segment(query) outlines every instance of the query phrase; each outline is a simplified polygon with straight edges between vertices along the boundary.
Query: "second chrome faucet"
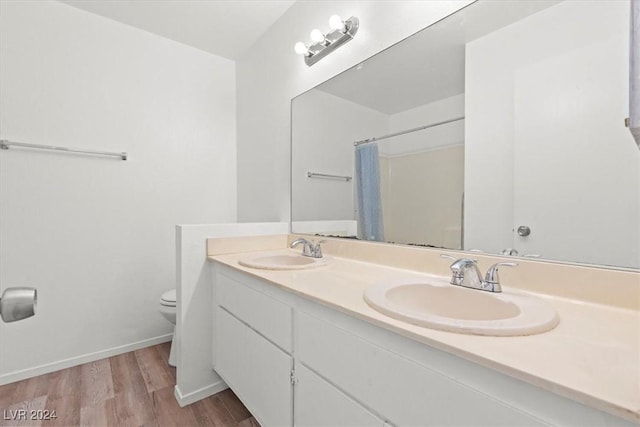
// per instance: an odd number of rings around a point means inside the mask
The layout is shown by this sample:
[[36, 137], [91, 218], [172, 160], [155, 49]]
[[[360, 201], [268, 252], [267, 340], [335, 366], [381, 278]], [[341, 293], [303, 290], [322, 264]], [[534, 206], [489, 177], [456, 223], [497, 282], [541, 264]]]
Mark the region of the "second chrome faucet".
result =
[[498, 270], [500, 266], [514, 267], [518, 265], [517, 263], [508, 262], [496, 263], [489, 268], [483, 280], [475, 259], [463, 258], [458, 259], [450, 255], [445, 254], [441, 254], [441, 257], [453, 260], [453, 262], [450, 266], [452, 277], [450, 283], [454, 285], [492, 292], [500, 292], [502, 291], [499, 279]]

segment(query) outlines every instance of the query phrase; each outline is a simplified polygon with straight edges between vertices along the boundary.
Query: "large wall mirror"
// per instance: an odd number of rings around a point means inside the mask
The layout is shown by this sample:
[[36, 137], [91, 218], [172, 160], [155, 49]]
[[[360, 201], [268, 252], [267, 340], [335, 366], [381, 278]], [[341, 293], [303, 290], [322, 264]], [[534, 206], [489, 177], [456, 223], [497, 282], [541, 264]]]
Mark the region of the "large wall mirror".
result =
[[630, 1], [546, 1], [542, 0], [492, 1], [480, 0], [292, 100], [292, 231], [299, 233], [342, 235], [362, 239], [582, 263], [640, 269], [640, 152], [623, 121], [629, 114], [629, 41]]

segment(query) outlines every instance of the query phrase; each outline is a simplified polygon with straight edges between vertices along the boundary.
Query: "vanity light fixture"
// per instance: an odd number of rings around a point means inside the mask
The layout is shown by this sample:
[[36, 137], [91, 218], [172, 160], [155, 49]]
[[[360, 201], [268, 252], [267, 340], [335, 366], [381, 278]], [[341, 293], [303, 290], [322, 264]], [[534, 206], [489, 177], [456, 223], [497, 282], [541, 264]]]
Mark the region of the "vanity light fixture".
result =
[[309, 47], [302, 42], [296, 43], [294, 47], [296, 53], [304, 56], [305, 63], [309, 66], [314, 64], [334, 50], [345, 43], [353, 39], [359, 28], [359, 19], [351, 16], [348, 20], [344, 21], [337, 15], [333, 15], [329, 20], [331, 31], [324, 35], [320, 30], [315, 29], [311, 32], [310, 36], [312, 43]]

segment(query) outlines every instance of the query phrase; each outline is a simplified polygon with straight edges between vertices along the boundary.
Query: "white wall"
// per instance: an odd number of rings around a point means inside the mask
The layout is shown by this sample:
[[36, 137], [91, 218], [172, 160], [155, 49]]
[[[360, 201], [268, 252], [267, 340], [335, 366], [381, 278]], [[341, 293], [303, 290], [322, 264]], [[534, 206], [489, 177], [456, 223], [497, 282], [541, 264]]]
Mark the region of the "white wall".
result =
[[[464, 120], [462, 120], [410, 133], [379, 142], [381, 155], [388, 156], [406, 155], [406, 154], [450, 146], [464, 144]], [[465, 94], [457, 95], [435, 101], [398, 113], [389, 116], [389, 132], [393, 133], [464, 116]]]
[[[290, 102], [292, 98], [408, 36], [469, 3], [469, 1], [352, 1], [303, 1], [295, 3], [237, 63], [238, 177], [238, 217], [240, 221], [267, 221], [290, 220]], [[328, 19], [334, 13], [346, 18], [355, 14], [360, 20], [360, 30], [354, 39], [311, 67], [306, 66], [302, 58], [294, 54], [293, 47], [296, 41], [309, 42], [309, 32], [316, 27], [324, 31], [328, 29]]]
[[6, 382], [167, 339], [172, 327], [158, 312], [159, 294], [175, 286], [175, 223], [227, 222], [236, 220], [235, 128], [235, 68], [232, 62], [54, 1], [4, 2], [0, 2], [0, 117], [2, 139], [130, 153], [130, 161], [15, 149], [0, 152], [0, 287], [28, 285], [39, 288], [38, 315], [21, 323], [0, 324], [0, 382]]
[[354, 194], [355, 178], [350, 181], [310, 178], [306, 177], [308, 171], [319, 173], [354, 177], [355, 152], [353, 142], [370, 137], [388, 133], [389, 116], [385, 114], [321, 91], [314, 89], [293, 100], [292, 117], [295, 125], [292, 129], [292, 137], [297, 143], [292, 150], [292, 196], [295, 201], [292, 206], [292, 219], [296, 221], [341, 220], [351, 220], [355, 219]]
[[212, 310], [213, 296], [210, 264], [207, 260], [207, 238], [229, 237], [238, 236], [287, 234], [289, 230], [289, 223], [252, 223], [242, 224], [176, 225], [176, 276], [178, 307], [177, 312], [176, 337], [177, 381], [175, 388], [175, 396], [180, 406], [184, 406], [228, 388], [212, 368], [213, 323]]
[[[514, 247], [522, 253], [537, 253], [545, 258], [640, 267], [640, 192], [637, 185], [640, 180], [640, 155], [631, 136], [621, 124], [628, 115], [628, 1], [610, 2], [588, 2], [574, 1], [559, 4], [468, 44], [466, 52], [466, 92], [465, 247], [497, 252], [507, 247]], [[531, 236], [523, 239], [511, 231], [522, 224], [531, 226]]]

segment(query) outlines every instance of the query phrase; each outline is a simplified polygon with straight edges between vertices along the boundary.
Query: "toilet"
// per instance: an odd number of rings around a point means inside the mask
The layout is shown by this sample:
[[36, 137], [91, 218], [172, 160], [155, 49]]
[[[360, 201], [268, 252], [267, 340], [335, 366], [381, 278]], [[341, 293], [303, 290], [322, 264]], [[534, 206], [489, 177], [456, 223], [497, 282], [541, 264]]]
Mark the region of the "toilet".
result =
[[172, 289], [162, 294], [160, 300], [160, 306], [159, 310], [162, 315], [170, 322], [174, 325], [174, 329], [168, 363], [171, 366], [175, 367], [176, 362], [174, 349], [175, 341], [176, 308], [176, 289]]

